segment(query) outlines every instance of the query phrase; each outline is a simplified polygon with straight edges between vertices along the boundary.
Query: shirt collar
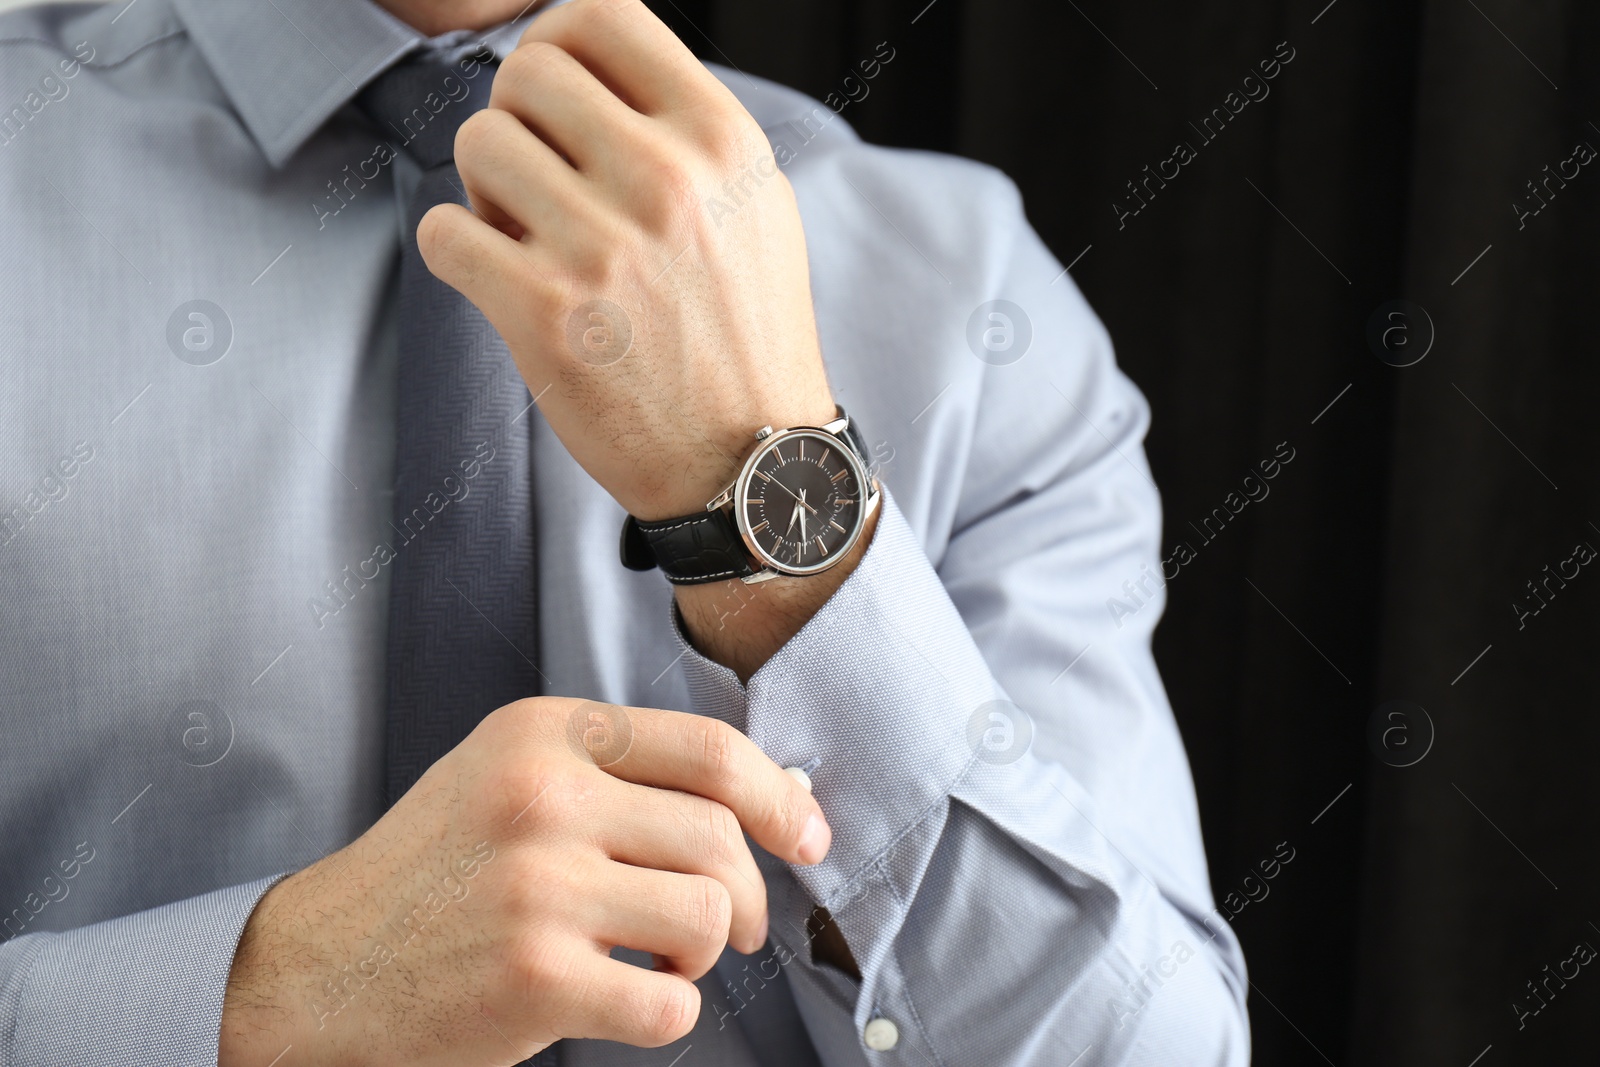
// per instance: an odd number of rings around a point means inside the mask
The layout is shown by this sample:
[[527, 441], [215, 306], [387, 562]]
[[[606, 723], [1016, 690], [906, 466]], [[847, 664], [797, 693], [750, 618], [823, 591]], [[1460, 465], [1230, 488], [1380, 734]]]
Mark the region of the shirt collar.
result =
[[[500, 59], [510, 52], [536, 11], [479, 34], [456, 30], [430, 41], [370, 0], [171, 0], [189, 35], [272, 167], [280, 169], [310, 136], [381, 72], [412, 50], [483, 40]], [[535, 3], [542, 10], [554, 5]]]

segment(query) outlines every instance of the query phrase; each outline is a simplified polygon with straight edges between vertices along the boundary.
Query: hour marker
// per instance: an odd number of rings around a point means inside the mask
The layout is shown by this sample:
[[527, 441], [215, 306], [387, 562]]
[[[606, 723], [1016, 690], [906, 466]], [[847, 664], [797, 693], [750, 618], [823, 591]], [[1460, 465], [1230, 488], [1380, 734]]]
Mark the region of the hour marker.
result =
[[847, 530], [836, 522], [837, 521], [830, 520], [829, 525], [842, 533], [847, 533]]
[[798, 457], [800, 460], [804, 460], [804, 438], [801, 438], [798, 443]]
[[758, 469], [753, 472], [764, 481], [770, 482], [771, 478], [770, 476]]
[[821, 535], [818, 535], [815, 539], [819, 547], [820, 553], [825, 557], [828, 553], [828, 548]]
[[760, 532], [769, 525], [768, 524], [767, 520], [763, 520], [757, 525], [752, 528], [751, 533], [756, 534]]
[[824, 452], [818, 460], [818, 465], [825, 465], [829, 456], [831, 455], [831, 448], [825, 448]]
[[837, 482], [846, 477], [850, 472], [848, 468], [840, 471], [831, 478], [830, 481]]
[[777, 457], [779, 461], [779, 465], [781, 466], [786, 464], [787, 460], [785, 460], [781, 453], [780, 446], [775, 446], [773, 450], [773, 455]]

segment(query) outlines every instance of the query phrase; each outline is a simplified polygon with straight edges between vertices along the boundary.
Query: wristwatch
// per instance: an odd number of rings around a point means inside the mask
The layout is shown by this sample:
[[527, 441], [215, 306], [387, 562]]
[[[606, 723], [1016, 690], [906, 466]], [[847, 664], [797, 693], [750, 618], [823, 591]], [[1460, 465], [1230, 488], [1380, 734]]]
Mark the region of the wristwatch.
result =
[[880, 492], [869, 471], [867, 451], [859, 432], [841, 406], [836, 408], [837, 418], [822, 426], [801, 426], [778, 430], [766, 425], [755, 433], [756, 443], [736, 479], [695, 514], [655, 521], [625, 517], [621, 540], [622, 565], [641, 572], [658, 566], [673, 584], [698, 584], [737, 578], [751, 584], [783, 575], [806, 576], [824, 572], [849, 553], [879, 502]]

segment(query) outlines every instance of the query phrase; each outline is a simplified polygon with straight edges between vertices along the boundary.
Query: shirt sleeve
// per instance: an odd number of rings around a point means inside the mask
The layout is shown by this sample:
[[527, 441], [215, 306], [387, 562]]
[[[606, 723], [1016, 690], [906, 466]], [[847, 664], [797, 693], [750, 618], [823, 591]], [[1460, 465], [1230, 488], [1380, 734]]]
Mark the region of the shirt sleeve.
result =
[[[1031, 307], [1035, 352], [1015, 367], [976, 367], [969, 408], [950, 405], [933, 437], [952, 485], [908, 485], [906, 509], [886, 486], [877, 531], [855, 570], [805, 627], [744, 684], [686, 644], [683, 659], [694, 709], [737, 725], [781, 766], [810, 766], [814, 792], [835, 831], [830, 855], [814, 868], [771, 863], [772, 931], [808, 1029], [825, 1063], [990, 1064], [1247, 1064], [1246, 969], [1236, 938], [1213, 906], [1188, 763], [1151, 654], [1150, 639], [1164, 599], [1160, 503], [1141, 449], [1149, 407], [1115, 364], [1108, 338], [1069, 280]], [[860, 984], [810, 957], [804, 920], [813, 901], [830, 909], [861, 971]], [[1061, 270], [1017, 212], [1009, 267], [1046, 280]]]
[[69, 931], [26, 934], [0, 946], [0, 1063], [10, 1067], [113, 1067], [217, 1064], [224, 990], [241, 932], [259, 900], [282, 874]]

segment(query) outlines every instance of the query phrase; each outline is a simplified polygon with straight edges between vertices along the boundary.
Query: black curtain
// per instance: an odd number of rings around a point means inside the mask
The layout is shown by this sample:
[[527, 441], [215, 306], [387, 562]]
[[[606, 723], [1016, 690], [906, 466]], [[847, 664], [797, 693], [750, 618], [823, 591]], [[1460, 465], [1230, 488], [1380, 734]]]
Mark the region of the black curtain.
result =
[[[1600, 978], [1586, 962], [1600, 942], [1595, 632], [1600, 511], [1594, 494], [1596, 217], [1600, 209], [1600, 107], [1594, 106], [1600, 6], [1569, 0], [1313, 0], [1193, 4], [1144, 0], [653, 0], [658, 11], [702, 57], [849, 102], [842, 113], [868, 141], [953, 152], [997, 165], [1020, 184], [1031, 219], [1107, 323], [1123, 365], [1155, 408], [1148, 450], [1166, 505], [1165, 545], [1191, 550], [1174, 565], [1156, 651], [1195, 769], [1214, 886], [1247, 950], [1257, 1062], [1459, 1066], [1589, 1059]], [[865, 80], [861, 66], [886, 40], [896, 57]], [[1267, 483], [1259, 464], [1293, 454]], [[1263, 874], [1284, 842], [1295, 859]]]

